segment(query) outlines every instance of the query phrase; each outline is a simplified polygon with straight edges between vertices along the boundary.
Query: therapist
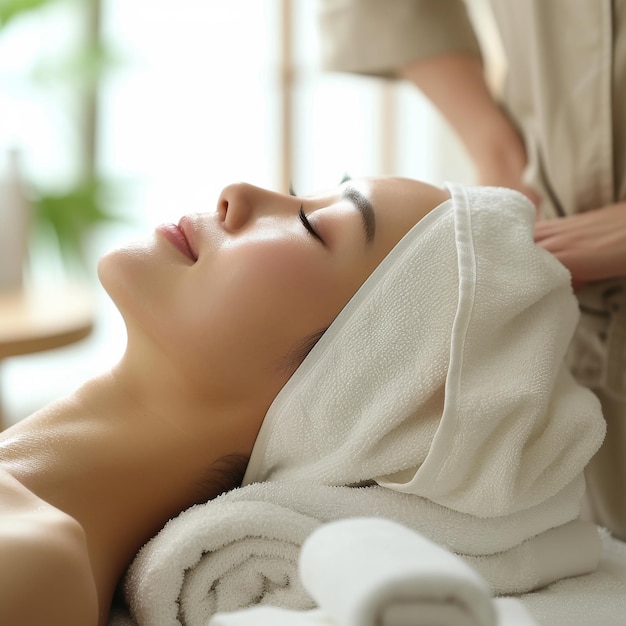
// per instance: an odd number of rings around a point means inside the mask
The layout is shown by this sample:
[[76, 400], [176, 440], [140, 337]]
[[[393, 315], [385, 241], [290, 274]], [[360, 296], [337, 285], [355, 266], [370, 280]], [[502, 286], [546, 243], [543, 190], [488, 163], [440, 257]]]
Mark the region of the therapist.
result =
[[480, 46], [463, 0], [319, 0], [323, 64], [327, 69], [410, 80], [431, 100], [456, 131], [474, 163], [479, 183], [515, 188], [529, 196], [538, 207], [541, 218], [536, 227], [536, 241], [557, 256], [571, 271], [583, 315], [568, 358], [573, 374], [600, 397], [608, 428], [605, 442], [587, 470], [589, 514], [621, 539], [626, 539], [626, 289], [626, 74], [626, 0], [491, 0], [509, 71], [502, 94], [494, 96], [485, 79]]

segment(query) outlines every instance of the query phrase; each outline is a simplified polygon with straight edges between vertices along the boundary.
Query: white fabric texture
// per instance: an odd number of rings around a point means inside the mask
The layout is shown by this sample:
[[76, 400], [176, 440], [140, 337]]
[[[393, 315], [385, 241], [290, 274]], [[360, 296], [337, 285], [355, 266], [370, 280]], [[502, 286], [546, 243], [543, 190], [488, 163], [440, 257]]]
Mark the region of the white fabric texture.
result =
[[131, 565], [123, 584], [127, 604], [136, 624], [155, 626], [203, 626], [216, 611], [232, 611], [258, 602], [296, 608], [310, 608], [314, 605], [298, 580], [296, 564], [301, 545], [305, 539], [319, 524], [319, 520], [267, 502], [261, 503], [253, 501], [224, 501], [219, 498], [202, 506], [193, 507], [169, 522], [163, 530], [142, 549]]
[[[337, 626], [414, 626], [421, 624], [440, 624], [476, 626], [496, 626], [496, 615], [488, 585], [471, 567], [442, 547], [399, 524], [379, 518], [355, 518], [325, 524], [311, 534], [302, 547], [299, 559], [299, 569], [302, 582], [316, 603]], [[211, 626], [230, 623], [218, 615], [210, 622]], [[246, 623], [254, 625], [257, 621], [252, 608]], [[303, 622], [310, 616], [303, 612], [299, 621]]]
[[359, 518], [329, 523], [316, 530], [304, 543], [299, 560], [299, 568], [303, 583], [320, 608], [306, 611], [297, 611], [272, 607], [257, 607], [230, 613], [219, 613], [209, 622], [209, 626], [433, 626], [536, 626], [536, 622], [517, 598], [500, 598], [492, 601], [487, 584], [468, 565], [445, 549], [401, 525], [379, 518]]
[[326, 612], [320, 609], [315, 609], [304, 611], [285, 609], [278, 607], [271, 607], [260, 606], [229, 613], [219, 613], [212, 618], [207, 626], [338, 626], [330, 617]]
[[577, 479], [604, 437], [604, 424], [597, 398], [576, 383], [562, 363], [579, 315], [568, 272], [551, 254], [533, 244], [534, 208], [521, 194], [505, 189], [448, 185], [452, 197], [421, 220], [380, 265], [351, 300], [274, 401], [261, 427], [244, 482], [300, 479], [328, 485], [354, 484], [373, 479], [389, 488], [421, 496], [455, 510], [481, 517], [507, 515], [542, 503]]
[[[552, 626], [623, 626], [626, 613], [626, 544], [603, 532], [602, 537], [602, 557], [597, 570], [587, 575], [561, 580], [537, 591], [520, 595], [515, 598], [502, 597], [494, 599], [501, 626], [527, 626], [527, 615], [531, 615], [539, 625]], [[273, 607], [262, 607], [264, 611], [254, 615], [260, 619], [254, 622], [255, 626], [334, 626], [324, 612], [318, 609], [303, 612]], [[110, 626], [137, 626], [141, 623], [133, 620], [123, 607], [116, 607], [109, 621]], [[241, 618], [248, 614], [246, 610], [222, 615], [219, 617]], [[247, 622], [224, 622], [224, 626], [248, 626]], [[296, 621], [305, 613], [308, 621]], [[522, 612], [519, 608], [520, 603], [526, 608]]]
[[549, 626], [624, 626], [626, 611], [626, 544], [614, 538], [604, 531], [601, 535], [602, 543], [602, 556], [597, 570], [587, 575], [560, 580], [545, 588], [520, 596], [521, 601], [539, 624]]
[[540, 623], [535, 620], [530, 612], [519, 597], [502, 597], [493, 599], [497, 617], [496, 622], [499, 626], [538, 626]]
[[[503, 594], [527, 591], [567, 576], [593, 571], [597, 567], [599, 541], [595, 526], [575, 519], [575, 507], [565, 497], [557, 527], [523, 540], [529, 530], [541, 528], [541, 521], [526, 511], [500, 518], [481, 519], [451, 510], [414, 495], [400, 493], [378, 486], [352, 488], [317, 485], [295, 480], [254, 484], [232, 491], [204, 504], [193, 507], [172, 520], [140, 552], [131, 565], [123, 584], [124, 594], [135, 623], [141, 626], [204, 626], [211, 615], [259, 604], [303, 610], [315, 605], [298, 577], [299, 550], [306, 538], [324, 523], [352, 517], [377, 516], [396, 521], [441, 545], [456, 545], [455, 551], [489, 583], [492, 593]], [[548, 506], [543, 516], [555, 518]]]
[[[254, 607], [231, 613], [221, 613], [217, 615], [209, 622], [209, 626], [341, 626], [338, 622], [333, 621], [322, 609], [314, 609], [306, 611], [300, 611], [271, 607]], [[494, 604], [497, 614], [496, 626], [539, 626], [527, 610], [521, 600], [507, 597], [494, 599]], [[421, 614], [422, 620], [415, 621], [414, 617], [410, 615], [406, 624], [396, 623], [393, 626], [475, 626], [475, 623], [467, 623], [459, 612], [452, 610], [449, 615], [441, 616], [441, 609], [439, 615], [435, 617], [424, 609]], [[383, 622], [380, 626], [391, 626], [388, 622]]]
[[428, 623], [481, 625], [490, 626], [495, 624], [496, 615], [491, 602], [491, 591], [486, 582], [466, 563], [442, 547], [399, 524], [378, 518], [356, 518], [328, 523], [317, 530], [305, 541], [300, 554], [299, 570], [302, 583], [314, 600], [339, 626], [402, 626], [419, 623], [425, 612], [430, 615]]

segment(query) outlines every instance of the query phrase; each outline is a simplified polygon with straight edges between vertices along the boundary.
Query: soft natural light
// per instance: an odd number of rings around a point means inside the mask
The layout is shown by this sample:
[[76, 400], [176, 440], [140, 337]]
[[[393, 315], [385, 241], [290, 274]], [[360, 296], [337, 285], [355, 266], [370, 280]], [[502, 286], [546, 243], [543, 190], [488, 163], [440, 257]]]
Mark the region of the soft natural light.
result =
[[[275, 189], [281, 186], [281, 6], [280, 0], [230, 0], [224, 3], [201, 0], [103, 0], [102, 32], [117, 62], [102, 84], [99, 98], [97, 166], [102, 174], [120, 187], [118, 211], [127, 221], [99, 229], [88, 241], [90, 271], [98, 305], [96, 328], [90, 339], [66, 348], [8, 359], [2, 363], [2, 398], [9, 422], [19, 419], [48, 401], [65, 393], [118, 358], [126, 339], [120, 318], [95, 280], [96, 259], [109, 247], [149, 232], [157, 224], [192, 211], [210, 210], [222, 186], [239, 179]], [[382, 84], [378, 80], [324, 73], [319, 69], [315, 1], [292, 1], [294, 58], [292, 163], [290, 167], [295, 188], [304, 194], [337, 183], [346, 171], [353, 176], [386, 172], [411, 176], [439, 184], [447, 179], [468, 180], [472, 174], [456, 144], [431, 107], [412, 87], [394, 86], [395, 150], [392, 172], [380, 161]], [[41, 183], [65, 180], [76, 168], [76, 132], [72, 125], [73, 110], [66, 93], [45, 81], [45, 67], [77, 34], [72, 2], [61, 4], [19, 19], [0, 33], [0, 155], [15, 146], [21, 151], [25, 175]], [[35, 250], [30, 280], [44, 280], [54, 263]]]

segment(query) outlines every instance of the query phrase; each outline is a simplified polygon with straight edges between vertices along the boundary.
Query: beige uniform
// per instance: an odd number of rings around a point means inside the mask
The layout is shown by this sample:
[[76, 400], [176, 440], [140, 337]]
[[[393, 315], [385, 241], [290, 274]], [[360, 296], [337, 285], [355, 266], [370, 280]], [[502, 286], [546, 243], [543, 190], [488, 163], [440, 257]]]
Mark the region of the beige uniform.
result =
[[[525, 182], [540, 193], [544, 213], [550, 218], [596, 209], [626, 198], [626, 0], [490, 0], [507, 59], [508, 73], [501, 101], [523, 134], [529, 159]], [[326, 69], [392, 77], [395, 69], [413, 60], [457, 51], [480, 56], [480, 49], [463, 0], [320, 0], [320, 18], [323, 64]], [[590, 501], [596, 520], [626, 540], [626, 278], [595, 283], [579, 291], [582, 319], [569, 356], [571, 369], [580, 381], [595, 390], [602, 402], [608, 425], [606, 442], [587, 470]]]

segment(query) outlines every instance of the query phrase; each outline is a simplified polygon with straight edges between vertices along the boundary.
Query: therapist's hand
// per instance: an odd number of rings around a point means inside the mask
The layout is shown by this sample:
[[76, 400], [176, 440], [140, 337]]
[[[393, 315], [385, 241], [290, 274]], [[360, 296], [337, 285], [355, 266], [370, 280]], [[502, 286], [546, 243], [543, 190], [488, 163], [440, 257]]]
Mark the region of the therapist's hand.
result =
[[603, 207], [597, 210], [556, 219], [537, 221], [535, 229], [535, 241], [541, 246], [552, 253], [571, 271], [573, 287], [578, 288], [589, 282], [610, 278], [626, 276], [626, 201]]

